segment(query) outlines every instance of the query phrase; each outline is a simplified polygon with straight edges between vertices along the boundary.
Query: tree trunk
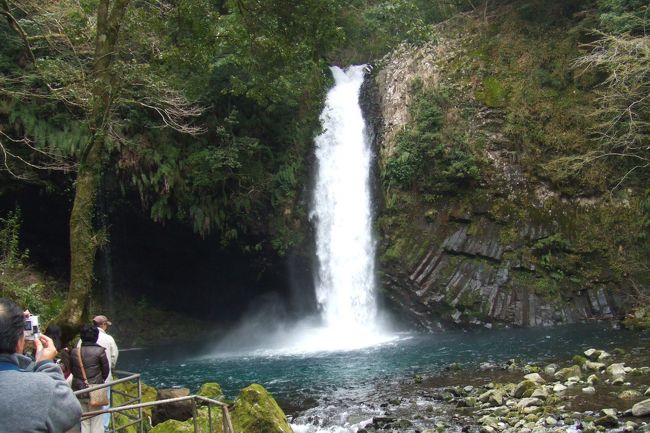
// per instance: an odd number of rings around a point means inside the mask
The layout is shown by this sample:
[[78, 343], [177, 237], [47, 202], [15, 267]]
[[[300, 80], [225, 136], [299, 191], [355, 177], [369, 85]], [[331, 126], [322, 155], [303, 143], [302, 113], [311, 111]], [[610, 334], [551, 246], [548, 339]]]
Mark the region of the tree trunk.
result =
[[101, 149], [103, 145], [98, 138], [93, 144], [84, 164], [80, 165], [75, 185], [75, 194], [73, 207], [70, 218], [70, 247], [71, 255], [70, 284], [67, 300], [57, 322], [61, 325], [64, 340], [69, 340], [77, 333], [79, 328], [87, 319], [90, 296], [93, 280], [93, 270], [98, 244], [94, 227], [94, 217], [97, 188], [101, 178]]
[[93, 67], [94, 84], [92, 94], [92, 110], [89, 114], [89, 126], [93, 133], [91, 141], [80, 158], [77, 179], [75, 185], [75, 198], [70, 220], [70, 233], [71, 267], [69, 293], [63, 309], [55, 321], [62, 327], [64, 341], [69, 341], [88, 318], [90, 294], [92, 289], [94, 265], [98, 242], [94, 226], [94, 222], [97, 188], [101, 180], [104, 166], [105, 146], [112, 102], [117, 94], [116, 81], [111, 69], [113, 64], [121, 24], [130, 0], [100, 0], [97, 12], [97, 32], [95, 50], [95, 61]]

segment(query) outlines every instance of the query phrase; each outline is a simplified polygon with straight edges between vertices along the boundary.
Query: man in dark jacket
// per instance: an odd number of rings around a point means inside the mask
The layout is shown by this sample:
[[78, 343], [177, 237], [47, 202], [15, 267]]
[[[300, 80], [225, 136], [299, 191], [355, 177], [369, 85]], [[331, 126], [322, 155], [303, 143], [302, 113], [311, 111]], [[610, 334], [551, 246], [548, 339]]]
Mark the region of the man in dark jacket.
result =
[[0, 433], [62, 433], [80, 422], [81, 407], [65, 379], [59, 366], [53, 362], [57, 352], [51, 339], [44, 335], [34, 340], [36, 362], [22, 355], [25, 345], [24, 327], [25, 317], [22, 310], [13, 302], [5, 298], [0, 298]]

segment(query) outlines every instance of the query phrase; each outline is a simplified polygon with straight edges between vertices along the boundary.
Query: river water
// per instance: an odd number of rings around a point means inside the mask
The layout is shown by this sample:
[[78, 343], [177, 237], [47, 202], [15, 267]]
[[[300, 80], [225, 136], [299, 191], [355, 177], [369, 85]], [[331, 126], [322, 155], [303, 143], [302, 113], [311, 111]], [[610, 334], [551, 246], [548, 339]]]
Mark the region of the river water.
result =
[[[228, 398], [235, 398], [241, 389], [252, 383], [259, 383], [269, 390], [288, 413], [294, 415], [293, 422], [294, 429], [301, 432], [308, 431], [352, 432], [356, 430], [356, 424], [381, 413], [380, 406], [401, 383], [411, 381], [415, 374], [425, 377], [441, 374], [452, 363], [459, 363], [468, 376], [481, 374], [478, 365], [485, 362], [501, 363], [515, 357], [525, 362], [545, 363], [557, 358], [567, 358], [593, 347], [611, 350], [617, 347], [648, 347], [648, 335], [613, 328], [608, 324], [599, 323], [551, 328], [460, 331], [450, 331], [438, 334], [401, 334], [397, 340], [379, 346], [349, 351], [296, 354], [291, 355], [215, 353], [213, 347], [202, 347], [194, 344], [183, 347], [179, 345], [121, 352], [119, 369], [141, 372], [145, 383], [158, 387], [187, 387], [194, 391], [204, 382], [219, 382]], [[326, 425], [313, 426], [314, 418], [327, 419]]]

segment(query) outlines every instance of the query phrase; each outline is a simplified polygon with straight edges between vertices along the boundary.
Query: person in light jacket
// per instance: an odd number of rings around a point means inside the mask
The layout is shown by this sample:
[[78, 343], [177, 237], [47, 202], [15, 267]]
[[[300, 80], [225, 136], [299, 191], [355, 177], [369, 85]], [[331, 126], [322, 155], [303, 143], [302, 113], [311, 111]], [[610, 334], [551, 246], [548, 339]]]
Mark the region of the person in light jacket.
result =
[[[108, 359], [104, 348], [97, 344], [97, 340], [99, 332], [96, 327], [89, 325], [84, 325], [80, 331], [81, 346], [73, 348], [70, 355], [71, 370], [73, 375], [72, 385], [72, 389], [76, 391], [87, 388], [82, 369], [82, 361], [85, 374], [89, 386], [101, 384], [108, 378], [110, 369]], [[81, 423], [81, 433], [103, 433], [104, 431], [102, 416], [95, 416], [95, 417], [83, 419]], [[102, 408], [93, 407], [89, 406], [89, 399], [88, 394], [80, 394], [79, 399], [84, 412], [97, 410]]]
[[57, 352], [53, 342], [49, 337], [41, 336], [34, 340], [36, 362], [23, 355], [25, 344], [24, 328], [25, 314], [13, 301], [0, 297], [0, 433], [60, 433], [71, 428], [79, 423], [82, 410], [78, 401], [65, 379], [59, 366], [53, 362]]

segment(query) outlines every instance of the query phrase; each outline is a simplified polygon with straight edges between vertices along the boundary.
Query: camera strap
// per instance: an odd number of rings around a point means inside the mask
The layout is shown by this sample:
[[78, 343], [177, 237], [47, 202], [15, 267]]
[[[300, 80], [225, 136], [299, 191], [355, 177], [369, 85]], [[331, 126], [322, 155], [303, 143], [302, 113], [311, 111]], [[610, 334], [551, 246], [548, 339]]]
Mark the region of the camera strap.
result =
[[2, 361], [0, 361], [0, 372], [5, 371], [23, 371], [16, 365], [10, 362]]

